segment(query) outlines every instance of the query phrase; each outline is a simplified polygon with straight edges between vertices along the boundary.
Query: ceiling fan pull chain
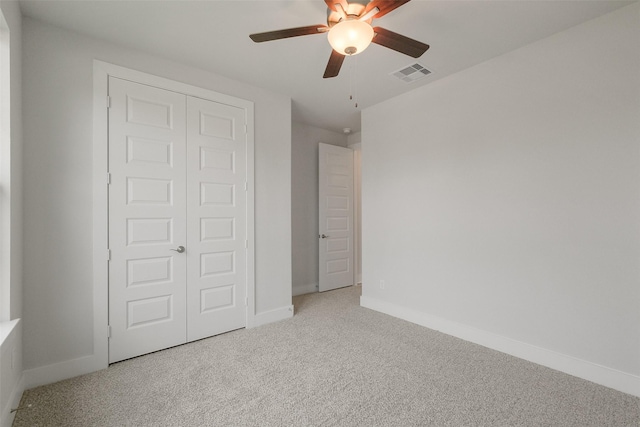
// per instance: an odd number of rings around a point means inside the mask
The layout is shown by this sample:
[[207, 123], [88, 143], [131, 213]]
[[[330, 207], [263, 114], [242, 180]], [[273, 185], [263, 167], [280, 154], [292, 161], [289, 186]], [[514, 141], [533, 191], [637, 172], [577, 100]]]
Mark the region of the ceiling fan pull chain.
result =
[[350, 64], [350, 70], [349, 75], [350, 73], [349, 80], [349, 100], [353, 100], [353, 64]]
[[355, 86], [355, 91], [354, 89], [355, 95], [355, 106], [356, 110], [358, 108], [357, 95], [358, 95], [357, 92], [358, 86], [357, 88], [358, 83], [357, 76], [357, 69], [358, 59], [356, 56], [355, 61], [355, 62], [352, 67], [352, 81], [355, 74], [356, 75]]

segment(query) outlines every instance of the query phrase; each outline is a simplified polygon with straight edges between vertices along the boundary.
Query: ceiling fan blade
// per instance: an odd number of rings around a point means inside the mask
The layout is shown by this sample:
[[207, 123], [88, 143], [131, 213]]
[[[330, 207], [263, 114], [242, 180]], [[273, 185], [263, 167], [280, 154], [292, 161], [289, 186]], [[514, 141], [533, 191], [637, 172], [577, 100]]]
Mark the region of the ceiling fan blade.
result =
[[327, 5], [332, 11], [339, 12], [335, 5], [340, 4], [345, 12], [348, 10], [348, 2], [345, 0], [324, 0]]
[[344, 60], [345, 56], [341, 54], [334, 50], [332, 50], [323, 78], [330, 78], [335, 77], [338, 75]]
[[375, 34], [372, 40], [372, 42], [412, 57], [417, 58], [429, 49], [429, 45], [423, 43], [405, 36], [398, 34], [380, 27], [374, 27], [373, 29]]
[[267, 32], [252, 34], [249, 37], [256, 43], [269, 41], [293, 37], [324, 33], [330, 28], [325, 25], [314, 25], [310, 26], [278, 30]]
[[372, 17], [374, 18], [379, 18], [396, 9], [397, 8], [410, 1], [411, 0], [371, 0], [367, 5], [363, 13], [366, 14], [377, 7], [380, 11]]

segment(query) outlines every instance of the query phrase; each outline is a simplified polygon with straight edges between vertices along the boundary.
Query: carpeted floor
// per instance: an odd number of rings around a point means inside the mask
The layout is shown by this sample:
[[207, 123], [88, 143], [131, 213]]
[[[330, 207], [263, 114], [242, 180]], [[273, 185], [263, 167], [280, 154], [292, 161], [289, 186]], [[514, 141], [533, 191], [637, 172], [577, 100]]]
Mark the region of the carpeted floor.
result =
[[359, 307], [360, 287], [353, 287], [320, 294], [312, 294], [293, 298], [297, 314], [290, 320], [247, 330], [241, 330], [118, 363], [102, 371], [26, 391], [20, 405], [33, 407], [19, 411], [14, 426], [360, 426], [640, 426], [640, 399], [397, 319]]

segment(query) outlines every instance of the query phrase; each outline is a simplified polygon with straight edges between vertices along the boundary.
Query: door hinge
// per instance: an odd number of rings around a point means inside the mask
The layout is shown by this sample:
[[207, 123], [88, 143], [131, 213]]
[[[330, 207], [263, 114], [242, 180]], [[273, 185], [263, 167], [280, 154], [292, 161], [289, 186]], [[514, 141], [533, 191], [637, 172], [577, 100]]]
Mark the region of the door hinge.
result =
[[244, 186], [244, 190], [247, 191], [248, 191], [248, 183], [249, 182], [245, 181]]
[[111, 250], [109, 249], [107, 249], [107, 260], [110, 261], [111, 259]]
[[245, 300], [245, 306], [248, 306], [248, 297], [246, 297]]
[[111, 100], [110, 96], [107, 96], [107, 108], [111, 108]]
[[245, 242], [245, 247], [247, 250], [248, 246], [248, 239], [246, 239]]
[[245, 123], [244, 127], [244, 131], [246, 135], [248, 132], [248, 127]]
[[111, 175], [108, 171], [107, 174], [107, 185], [111, 184]]
[[109, 324], [107, 327], [107, 338], [110, 338], [111, 336], [111, 327]]

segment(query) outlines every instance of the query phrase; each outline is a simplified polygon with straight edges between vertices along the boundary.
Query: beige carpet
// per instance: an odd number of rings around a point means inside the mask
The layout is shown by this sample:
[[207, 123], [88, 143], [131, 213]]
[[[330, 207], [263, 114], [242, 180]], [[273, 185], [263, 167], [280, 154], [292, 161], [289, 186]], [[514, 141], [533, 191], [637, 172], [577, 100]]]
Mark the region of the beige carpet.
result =
[[368, 426], [640, 426], [640, 399], [366, 309], [359, 307], [360, 287], [295, 297], [296, 316], [289, 320], [249, 330], [241, 330], [115, 364], [102, 371], [30, 390], [24, 394], [21, 405], [33, 404], [31, 408], [20, 411], [13, 426]]

